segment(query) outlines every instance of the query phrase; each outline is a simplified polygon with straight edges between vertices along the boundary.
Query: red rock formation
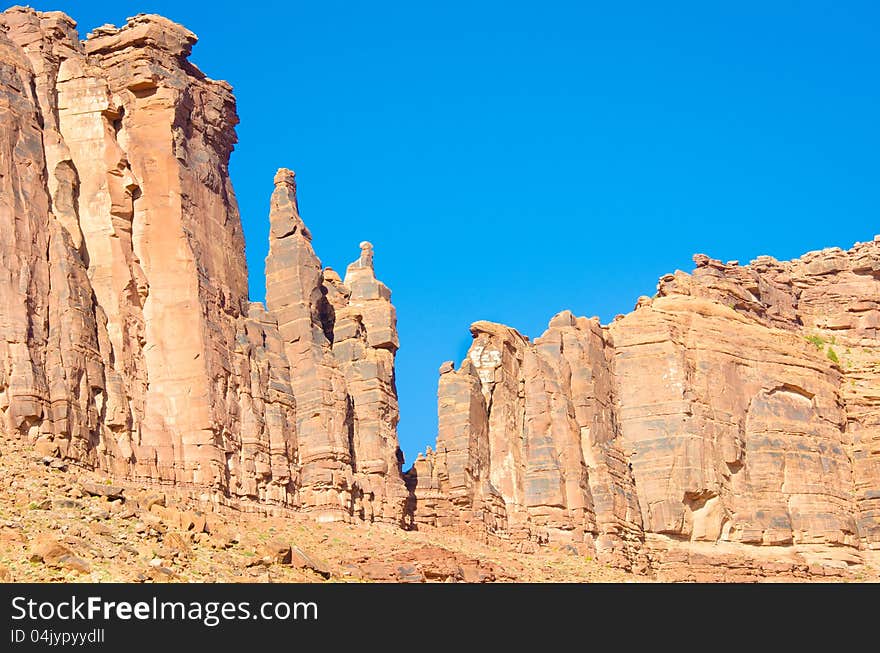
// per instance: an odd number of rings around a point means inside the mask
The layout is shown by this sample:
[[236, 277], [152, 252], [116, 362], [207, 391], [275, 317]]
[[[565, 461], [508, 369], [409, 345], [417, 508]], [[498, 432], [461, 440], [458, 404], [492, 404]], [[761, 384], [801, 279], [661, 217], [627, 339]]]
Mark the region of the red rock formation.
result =
[[227, 384], [237, 323], [245, 314], [247, 301], [243, 238], [226, 168], [234, 140], [235, 108], [228, 84], [209, 80], [185, 60], [196, 37], [160, 16], [137, 16], [121, 29], [102, 27], [80, 44], [71, 20], [60, 14], [13, 8], [2, 15], [10, 38], [27, 54], [31, 64], [21, 76], [34, 75], [37, 92], [35, 107], [44, 125], [44, 147], [33, 153], [31, 164], [40, 174], [37, 204], [47, 204], [52, 215], [42, 233], [50, 239], [48, 266], [53, 292], [42, 294], [49, 303], [49, 334], [45, 352], [30, 357], [37, 363], [45, 356], [48, 391], [29, 420], [42, 420], [43, 445], [116, 472], [147, 479], [194, 483], [227, 490], [227, 464], [223, 443]]
[[[793, 479], [782, 486], [783, 498], [775, 502], [782, 534], [769, 536], [786, 538], [789, 530], [794, 541], [860, 541], [871, 549], [880, 546], [880, 496], [877, 489], [880, 482], [880, 400], [877, 396], [878, 326], [880, 322], [880, 239], [855, 245], [849, 252], [834, 248], [809, 253], [794, 261], [782, 262], [762, 256], [748, 266], [721, 263], [704, 256], [694, 257], [698, 267], [691, 276], [678, 273], [663, 278], [658, 288], [660, 295], [707, 298], [751, 317], [758, 326], [779, 328], [775, 343], [794, 342], [791, 353], [805, 372], [798, 374], [787, 373], [785, 382], [775, 388], [768, 377], [752, 382], [761, 384], [760, 393], [748, 398], [752, 400], [745, 429], [750, 446], [759, 447], [765, 433], [782, 430], [788, 440], [768, 445], [786, 452], [783, 464], [775, 468]], [[792, 451], [792, 436], [797, 440], [797, 456]], [[787, 379], [804, 377], [802, 385]], [[785, 428], [784, 419], [796, 422]], [[774, 345], [761, 341], [765, 350]], [[746, 357], [759, 358], [762, 351]], [[757, 522], [767, 524], [767, 516]]]
[[269, 312], [249, 302], [242, 229], [227, 170], [238, 117], [229, 85], [209, 79], [187, 60], [196, 35], [160, 16], [138, 15], [120, 29], [104, 25], [80, 43], [73, 21], [62, 14], [14, 7], [0, 16], [5, 116], [2, 216], [6, 240], [0, 267], [8, 281], [2, 285], [0, 405], [5, 433], [29, 437], [42, 452], [58, 454], [144, 482], [171, 482], [213, 490], [220, 496], [305, 507], [320, 517], [401, 520], [406, 493], [399, 468], [396, 427], [398, 417], [393, 362], [398, 343], [390, 291], [373, 277], [369, 252], [353, 267], [336, 323], [318, 260], [297, 211], [293, 173], [279, 170], [272, 205], [271, 253], [267, 263]]
[[352, 419], [348, 407], [344, 378], [332, 356], [332, 328], [325, 323], [329, 307], [324, 291], [321, 265], [311, 246], [311, 234], [298, 214], [294, 174], [288, 170], [280, 170], [275, 177], [275, 190], [272, 196], [270, 219], [270, 250], [266, 260], [267, 308], [277, 317], [280, 333], [291, 370], [291, 383], [297, 406], [297, 431], [301, 469], [301, 497], [306, 506], [317, 511], [318, 519], [332, 519], [350, 511], [352, 480], [349, 434]]
[[596, 519], [595, 542], [599, 553], [625, 566], [632, 560], [638, 560], [642, 521], [630, 467], [618, 440], [617, 416], [614, 407], [615, 381], [608, 361], [611, 352], [598, 319], [576, 318], [566, 310], [551, 319], [548, 330], [534, 342], [541, 355], [549, 361], [564, 395], [570, 398], [576, 429], [572, 438], [581, 450], [588, 473], [588, 481]]
[[440, 370], [438, 411], [439, 425], [436, 452], [429, 448], [425, 455], [420, 455], [407, 473], [407, 486], [411, 494], [407, 509], [409, 518], [416, 527], [420, 524], [457, 528], [478, 534], [505, 535], [508, 529], [504, 499], [492, 484], [489, 474], [490, 455], [488, 413], [479, 376], [472, 362], [467, 358], [457, 372], [451, 362], [444, 363]]
[[142, 307], [145, 345], [141, 350], [148, 387], [144, 395], [135, 468], [136, 474], [221, 487], [228, 472], [223, 440], [227, 426], [225, 406], [236, 323], [247, 312], [247, 279], [242, 232], [228, 174], [228, 161], [234, 142], [235, 108], [229, 85], [209, 79], [185, 60], [197, 38], [182, 27], [156, 16], [138, 16], [121, 29], [99, 27], [84, 44], [89, 62], [100, 69], [115, 100], [112, 127], [125, 153], [137, 185], [133, 207], [133, 257], [139, 262], [148, 283]]
[[[698, 541], [733, 547], [726, 552], [755, 575], [765, 569], [756, 548], [743, 546], [787, 547], [801, 557], [790, 567], [814, 574], [817, 565], [857, 561], [854, 551], [877, 548], [878, 468], [877, 328], [880, 305], [880, 237], [846, 252], [836, 249], [814, 252], [788, 263], [762, 257], [747, 266], [723, 264], [698, 254], [693, 275], [677, 272], [661, 279], [655, 298], [640, 297], [635, 311], [602, 328], [597, 321], [560, 313], [534, 344], [506, 326], [475, 322], [466, 371], [444, 371], [439, 388], [440, 428], [436, 450], [418, 460], [409, 477], [413, 498], [410, 505], [415, 523], [470, 523], [477, 498], [466, 492], [460, 505], [440, 501], [468, 484], [443, 482], [452, 461], [461, 470], [464, 452], [484, 451], [481, 456], [468, 456], [465, 468], [486, 476], [502, 498], [507, 518], [488, 529], [533, 541], [556, 540], [596, 546], [599, 555], [620, 564], [642, 567], [649, 557], [674, 578], [685, 576], [665, 555], [688, 557]], [[459, 386], [444, 380], [453, 375], [466, 378], [472, 366], [478, 371], [485, 402], [470, 402]]]
[[362, 242], [360, 258], [350, 266], [343, 282], [331, 268], [324, 271], [311, 245], [311, 235], [298, 213], [295, 178], [292, 171], [282, 169], [276, 174], [271, 213], [270, 250], [266, 261], [267, 307], [278, 319], [280, 334], [291, 370], [291, 387], [297, 403], [297, 432], [301, 470], [300, 496], [303, 507], [322, 520], [356, 517], [369, 521], [402, 522], [406, 492], [401, 474], [396, 429], [399, 416], [394, 375], [394, 356], [398, 346], [395, 311], [390, 302], [390, 290], [374, 277], [371, 244]]
[[296, 429], [296, 410], [291, 381], [291, 371], [276, 319], [258, 303], [251, 303], [247, 318], [240, 320], [236, 337], [235, 360], [230, 376], [225, 407], [231, 427], [226, 435], [227, 441], [224, 447], [228, 473], [228, 492], [234, 496], [272, 503], [298, 505], [300, 484]]
[[[443, 525], [460, 523], [485, 527], [490, 533], [525, 542], [541, 543], [552, 542], [571, 543], [586, 551], [598, 551], [626, 567], [637, 557], [641, 535], [641, 520], [631, 475], [617, 442], [612, 405], [612, 387], [602, 330], [597, 321], [574, 318], [568, 311], [554, 317], [546, 333], [533, 344], [509, 327], [477, 321], [471, 328], [475, 340], [461, 369], [454, 372], [450, 363], [441, 370], [439, 397], [439, 432], [436, 450], [418, 460], [408, 479], [413, 492], [411, 508], [415, 522]], [[434, 496], [439, 493], [455, 500], [445, 505]]]
[[35, 87], [33, 70], [23, 51], [12, 42], [4, 30], [0, 29], [0, 103], [4, 127], [0, 132], [0, 230], [3, 234], [0, 262], [2, 277], [0, 288], [0, 407], [5, 434], [18, 433], [36, 439], [52, 433], [52, 423], [48, 420], [49, 390], [46, 374], [46, 350], [49, 338], [49, 267], [48, 262], [49, 222], [55, 219], [50, 210], [38, 99], [32, 92]]
[[562, 311], [534, 342], [502, 324], [476, 322], [472, 348], [458, 371], [448, 362], [440, 369], [437, 443], [402, 475], [394, 365], [399, 344], [390, 290], [375, 275], [372, 244], [365, 243], [344, 277], [321, 265], [298, 209], [294, 173], [279, 169], [271, 202], [266, 306], [249, 302], [242, 230], [228, 171], [237, 120], [230, 86], [208, 78], [186, 59], [197, 37], [184, 28], [154, 14], [135, 16], [122, 29], [104, 25], [80, 42], [74, 21], [62, 14], [17, 7], [0, 14], [0, 324], [0, 434], [28, 440], [39, 453], [64, 457], [126, 479], [183, 486], [203, 497], [249, 508], [268, 504], [302, 508], [321, 520], [352, 519], [454, 529], [528, 550], [540, 544], [562, 545], [638, 571], [651, 567], [663, 579], [717, 580], [713, 564], [737, 570], [735, 578], [838, 574], [880, 544], [880, 239], [845, 250], [827, 249], [784, 263], [762, 256], [745, 267], [697, 255], [695, 272], [664, 275], [653, 298], [641, 297], [634, 311], [606, 325]]
[[[363, 241], [360, 258], [348, 266], [335, 307], [333, 354], [345, 376], [352, 408], [351, 451], [360, 504], [356, 509], [362, 518], [397, 523], [401, 521], [407, 494], [401, 473], [402, 455], [398, 447], [397, 432], [399, 413], [395, 384], [394, 361], [399, 344], [396, 326], [396, 315], [389, 288], [375, 278], [372, 245]], [[334, 282], [336, 289], [341, 284]]]

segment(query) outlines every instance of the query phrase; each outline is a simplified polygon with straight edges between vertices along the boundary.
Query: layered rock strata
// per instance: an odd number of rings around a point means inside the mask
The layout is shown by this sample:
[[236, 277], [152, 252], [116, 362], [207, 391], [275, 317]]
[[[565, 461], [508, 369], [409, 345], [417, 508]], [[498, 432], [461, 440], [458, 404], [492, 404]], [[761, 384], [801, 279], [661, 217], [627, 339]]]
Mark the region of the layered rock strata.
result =
[[23, 439], [41, 455], [57, 456], [141, 484], [164, 484], [244, 509], [298, 508], [321, 520], [381, 521], [413, 528], [446, 528], [507, 542], [524, 552], [546, 543], [669, 579], [712, 580], [719, 564], [745, 579], [777, 574], [835, 576], [880, 546], [880, 237], [846, 251], [832, 248], [785, 262], [762, 256], [747, 265], [695, 256], [696, 270], [663, 276], [654, 297], [640, 297], [634, 310], [607, 325], [563, 311], [534, 341], [501, 324], [475, 322], [471, 350], [459, 368], [445, 362], [439, 372], [437, 441], [404, 475], [397, 434], [396, 354], [399, 344], [390, 289], [375, 277], [372, 244], [365, 242], [343, 277], [321, 264], [298, 209], [294, 173], [278, 170], [271, 199], [266, 305], [249, 302], [242, 227], [228, 169], [238, 119], [230, 85], [207, 77], [187, 59], [197, 37], [158, 15], [137, 15], [121, 28], [103, 25], [81, 42], [74, 21], [63, 14], [14, 7], [0, 17], [0, 436]]
[[360, 258], [350, 265], [344, 283], [332, 269], [323, 270], [311, 244], [311, 234], [299, 216], [294, 173], [283, 168], [276, 176], [271, 205], [270, 251], [266, 261], [267, 307], [278, 319], [278, 329], [291, 370], [291, 387], [297, 403], [296, 431], [299, 448], [301, 499], [304, 506], [315, 511], [318, 519], [333, 519], [339, 513], [354, 515], [362, 519], [401, 522], [406, 493], [401, 474], [396, 429], [399, 415], [394, 374], [394, 359], [398, 346], [395, 311], [390, 301], [391, 291], [374, 277], [372, 244], [362, 242]]
[[[24, 59], [15, 72], [19, 85], [37, 90], [28, 107], [34, 121], [42, 124], [43, 141], [27, 151], [28, 165], [35, 178], [25, 211], [49, 239], [48, 258], [40, 250], [27, 253], [34, 281], [45, 279], [46, 316], [38, 314], [49, 334], [35, 339], [29, 362], [12, 364], [5, 393], [17, 400], [27, 394], [30, 403], [23, 411], [14, 406], [8, 416], [12, 430], [38, 432], [41, 446], [119, 473], [147, 480], [197, 484], [225, 489], [230, 485], [223, 440], [231, 425], [225, 397], [237, 322], [247, 314], [247, 284], [243, 236], [226, 166], [234, 141], [235, 110], [229, 85], [208, 79], [185, 60], [196, 38], [185, 29], [157, 16], [136, 16], [124, 29], [98, 28], [85, 43], [78, 40], [73, 21], [61, 14], [14, 8], [1, 15], [8, 39]], [[27, 391], [15, 379], [24, 367], [33, 378]], [[10, 94], [19, 103], [29, 98], [14, 90]]]
[[[606, 325], [563, 312], [553, 318], [547, 331], [532, 343], [509, 327], [479, 321], [472, 326], [473, 344], [459, 371], [450, 362], [440, 369], [440, 425], [436, 448], [419, 458], [409, 476], [414, 498], [410, 503], [415, 523], [472, 525], [485, 496], [501, 497], [500, 519], [490, 520], [488, 528], [532, 541], [571, 541], [617, 560], [662, 565], [665, 551], [680, 550], [681, 542], [706, 542], [724, 546], [788, 547], [836, 562], [854, 562], [853, 551], [880, 548], [877, 537], [878, 455], [877, 331], [880, 314], [880, 237], [846, 251], [833, 248], [785, 262], [762, 256], [745, 267], [695, 255], [696, 270], [663, 276], [654, 298], [641, 297], [634, 311]], [[746, 549], [727, 551], [760, 576], [763, 563]], [[790, 568], [808, 571], [812, 563], [804, 558]], [[460, 497], [458, 503], [437, 498]]]
[[[371, 247], [366, 246], [345, 284], [330, 272], [327, 283], [297, 210], [293, 173], [279, 170], [272, 202], [267, 308], [249, 302], [242, 227], [228, 169], [238, 120], [230, 85], [207, 78], [187, 58], [197, 37], [184, 28], [156, 15], [136, 15], [124, 27], [102, 26], [80, 42], [74, 21], [63, 14], [17, 7], [0, 14], [3, 131], [0, 164], [0, 228], [5, 235], [0, 256], [0, 410], [4, 435], [30, 438], [41, 453], [59, 455], [130, 479], [211, 490], [216, 496], [312, 509], [320, 518], [401, 521], [406, 494], [398, 460], [394, 357], [397, 347], [396, 318], [388, 289], [373, 275]], [[326, 297], [333, 292], [343, 298], [333, 307]]]

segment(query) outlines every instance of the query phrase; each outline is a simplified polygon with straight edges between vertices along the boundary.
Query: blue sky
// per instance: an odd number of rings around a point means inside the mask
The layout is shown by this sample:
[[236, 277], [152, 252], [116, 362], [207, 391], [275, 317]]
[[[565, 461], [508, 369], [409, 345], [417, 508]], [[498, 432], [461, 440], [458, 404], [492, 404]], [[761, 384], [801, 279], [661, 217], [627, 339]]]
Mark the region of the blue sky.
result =
[[676, 269], [691, 270], [693, 252], [745, 262], [764, 252], [782, 259], [827, 246], [849, 247], [880, 232], [880, 85], [876, 82], [880, 48], [880, 5], [872, 2], [458, 2], [308, 2], [174, 1], [102, 2], [57, 0], [30, 2], [36, 9], [63, 9], [79, 22], [81, 34], [102, 23], [120, 24], [135, 12], [157, 12], [184, 24], [201, 37], [191, 59], [211, 77], [228, 80], [235, 88], [241, 121], [231, 169], [246, 233], [253, 300], [263, 300], [268, 204], [275, 169], [282, 166], [297, 170], [301, 210], [323, 263], [341, 271], [357, 256], [359, 240], [374, 242], [377, 273], [393, 290], [401, 338], [397, 377], [401, 408], [400, 439], [408, 463], [436, 437], [436, 371], [442, 360], [463, 358], [470, 340], [468, 325], [481, 318], [506, 323], [533, 337], [541, 334], [551, 316], [562, 309], [607, 320], [632, 308], [639, 294], [653, 294], [658, 276]]

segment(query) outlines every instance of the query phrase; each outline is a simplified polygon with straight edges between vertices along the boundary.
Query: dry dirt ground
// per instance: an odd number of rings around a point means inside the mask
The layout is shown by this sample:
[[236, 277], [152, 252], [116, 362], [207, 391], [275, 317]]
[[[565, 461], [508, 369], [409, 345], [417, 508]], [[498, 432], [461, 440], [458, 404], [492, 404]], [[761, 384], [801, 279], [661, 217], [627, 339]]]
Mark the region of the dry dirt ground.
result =
[[0, 442], [0, 476], [5, 486], [0, 497], [0, 582], [431, 582], [642, 582], [649, 579], [622, 571], [564, 549], [546, 547], [536, 554], [522, 554], [467, 537], [438, 531], [407, 531], [385, 524], [316, 523], [304, 515], [272, 517], [229, 510], [204, 514], [160, 490], [114, 485], [104, 476], [27, 450], [17, 441]]
[[[541, 547], [537, 553], [517, 553], [506, 546], [439, 530], [407, 531], [385, 524], [316, 523], [307, 516], [288, 510], [284, 516], [267, 516], [230, 510], [202, 513], [197, 502], [153, 488], [116, 485], [105, 476], [50, 457], [41, 457], [18, 441], [0, 441], [0, 477], [5, 486], [0, 494], [0, 582], [578, 582], [650, 582], [652, 577], [628, 573], [563, 547]], [[860, 574], [842, 580], [880, 580], [878, 569], [865, 568]]]

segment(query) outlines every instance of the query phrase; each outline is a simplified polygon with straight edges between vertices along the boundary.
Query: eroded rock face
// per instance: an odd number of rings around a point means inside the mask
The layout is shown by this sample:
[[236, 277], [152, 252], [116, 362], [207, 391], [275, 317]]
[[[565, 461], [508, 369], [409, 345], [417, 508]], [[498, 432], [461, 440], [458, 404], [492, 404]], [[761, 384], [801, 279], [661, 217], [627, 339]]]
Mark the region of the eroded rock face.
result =
[[[880, 447], [880, 400], [878, 396], [878, 327], [880, 315], [880, 238], [857, 244], [848, 251], [832, 248], [807, 254], [796, 260], [783, 262], [764, 256], [746, 266], [725, 264], [702, 255], [694, 257], [698, 267], [691, 276], [678, 273], [663, 278], [658, 288], [660, 296], [705, 297], [753, 318], [756, 323], [793, 334], [799, 345], [805, 341], [806, 354], [793, 352], [809, 376], [823, 375], [832, 388], [828, 397], [817, 392], [824, 385], [812, 377], [807, 385], [788, 384], [787, 393], [768, 398], [767, 393], [775, 390], [767, 380], [761, 384], [763, 395], [753, 397], [748, 432], [757, 434], [786, 429], [774, 423], [778, 414], [782, 423], [796, 415], [802, 418], [787, 431], [799, 448], [809, 450], [798, 458], [785, 454], [785, 475], [801, 479], [783, 485], [783, 494], [794, 489], [795, 499], [788, 499], [790, 519], [797, 523], [789, 527], [781, 515], [777, 520], [784, 533], [791, 528], [793, 538], [851, 541], [858, 540], [868, 547], [877, 548], [880, 522]], [[819, 428], [823, 433], [806, 446], [798, 433], [814, 439]], [[804, 514], [811, 527], [803, 529]]]
[[298, 214], [294, 174], [288, 170], [280, 170], [276, 175], [270, 215], [270, 250], [266, 260], [267, 308], [276, 316], [286, 356], [291, 365], [291, 384], [296, 401], [297, 419], [296, 423], [301, 469], [302, 497], [306, 505], [318, 511], [320, 518], [331, 519], [350, 510], [352, 479], [349, 435], [352, 419], [348, 405], [344, 378], [332, 355], [331, 328], [325, 322], [329, 315], [329, 305], [324, 293], [321, 264], [311, 245], [311, 235]]
[[523, 552], [547, 543], [669, 579], [713, 579], [713, 564], [738, 568], [743, 576], [837, 574], [880, 542], [880, 240], [820, 251], [784, 263], [764, 256], [745, 266], [696, 255], [694, 272], [664, 275], [653, 298], [640, 297], [634, 311], [606, 325], [563, 311], [534, 342], [504, 325], [476, 321], [470, 353], [458, 369], [450, 362], [440, 368], [437, 441], [404, 476], [397, 436], [399, 414], [394, 366], [399, 343], [390, 289], [375, 277], [373, 246], [365, 241], [343, 277], [321, 264], [297, 205], [294, 172], [278, 170], [271, 202], [266, 306], [249, 302], [241, 221], [227, 170], [238, 121], [230, 85], [207, 78], [187, 58], [197, 37], [158, 15], [136, 15], [122, 29], [104, 25], [80, 42], [75, 23], [64, 14], [15, 7], [0, 16], [0, 433], [29, 442], [40, 455], [65, 458], [124, 479], [189, 488], [201, 498], [259, 510], [268, 505], [300, 508], [318, 519], [381, 521], [416, 528], [438, 527], [508, 542]]
[[[761, 575], [762, 562], [734, 548], [743, 545], [819, 550], [877, 548], [878, 470], [877, 324], [880, 306], [879, 238], [846, 251], [831, 248], [784, 263], [764, 256], [745, 267], [696, 255], [696, 271], [662, 277], [655, 298], [640, 297], [635, 310], [606, 326], [563, 312], [553, 318], [546, 333], [532, 342], [506, 326], [482, 322], [472, 325], [474, 341], [462, 370], [444, 365], [439, 388], [440, 428], [436, 449], [419, 458], [408, 478], [413, 493], [410, 506], [416, 524], [471, 523], [481, 498], [473, 489], [482, 478], [502, 501], [501, 517], [485, 529], [532, 541], [571, 541], [625, 566], [677, 569], [663, 560], [666, 551], [682, 551], [682, 542], [725, 543], [728, 557], [749, 561], [750, 573]], [[473, 398], [478, 386], [484, 401]]]
[[414, 525], [425, 524], [449, 528], [461, 528], [473, 534], [506, 534], [507, 520], [504, 499], [489, 479], [489, 465], [490, 459], [488, 413], [479, 375], [473, 363], [468, 358], [456, 372], [451, 361], [441, 365], [438, 398], [438, 418], [439, 426], [436, 452], [429, 448], [425, 455], [418, 456], [406, 477], [410, 498], [407, 508], [408, 516]]
[[32, 91], [35, 87], [33, 69], [23, 51], [12, 42], [5, 30], [0, 29], [0, 87], [3, 128], [0, 132], [0, 222], [3, 238], [0, 254], [0, 267], [3, 277], [0, 287], [0, 407], [5, 432], [27, 435], [34, 439], [52, 433], [52, 425], [48, 415], [49, 391], [46, 373], [46, 352], [49, 336], [49, 264], [47, 255], [49, 236], [50, 207], [40, 121], [39, 101]]
[[447, 363], [441, 370], [439, 397], [439, 432], [436, 449], [418, 460], [408, 477], [413, 490], [412, 511], [415, 522], [443, 525], [461, 524], [482, 526], [491, 532], [520, 542], [525, 550], [529, 543], [572, 543], [585, 552], [599, 551], [625, 566], [638, 557], [641, 520], [632, 477], [616, 438], [612, 400], [612, 382], [602, 329], [597, 320], [577, 319], [567, 311], [554, 317], [547, 331], [534, 344], [509, 327], [482, 321], [470, 327], [475, 340], [459, 371]]
[[[226, 492], [229, 478], [223, 438], [230, 425], [226, 408], [237, 322], [246, 315], [247, 304], [243, 238], [226, 168], [234, 140], [235, 106], [227, 84], [209, 80], [185, 60], [196, 37], [185, 29], [158, 16], [140, 15], [121, 29], [102, 27], [81, 44], [69, 17], [14, 7], [1, 16], [9, 37], [30, 62], [21, 76], [34, 78], [34, 108], [43, 124], [43, 145], [28, 151], [31, 168], [39, 177], [32, 206], [49, 215], [42, 236], [48, 238], [48, 277], [53, 291], [41, 293], [48, 304], [48, 335], [45, 350], [30, 357], [37, 376], [44, 376], [48, 392], [36, 395], [26, 420], [40, 424], [42, 446], [119, 473], [155, 481], [195, 483]], [[44, 265], [45, 256], [35, 251], [31, 265]], [[9, 395], [21, 398], [23, 390], [11, 384]]]
[[293, 172], [280, 170], [272, 198], [270, 255], [267, 261], [268, 309], [249, 302], [242, 227], [227, 168], [238, 121], [230, 85], [207, 78], [187, 58], [197, 37], [159, 15], [137, 15], [121, 28], [102, 26], [80, 42], [74, 21], [62, 14], [16, 7], [0, 15], [3, 130], [0, 217], [4, 240], [0, 253], [0, 403], [4, 436], [28, 437], [42, 453], [62, 456], [142, 482], [174, 483], [213, 492], [214, 497], [302, 507], [322, 518], [353, 518], [401, 522], [406, 498], [396, 438], [398, 414], [394, 373], [396, 318], [388, 288], [374, 278], [370, 245], [351, 268], [344, 283], [330, 272], [326, 281], [297, 208]]
[[[373, 265], [373, 246], [363, 241], [359, 258], [348, 266], [342, 288], [336, 299], [332, 351], [346, 379], [352, 414], [351, 442], [352, 464], [358, 488], [359, 505], [355, 509], [364, 518], [397, 523], [401, 521], [407, 494], [401, 473], [402, 453], [398, 447], [397, 430], [399, 415], [394, 366], [395, 355], [399, 346], [396, 324], [396, 314], [388, 287], [376, 278]], [[341, 286], [331, 279], [337, 290]]]
[[[611, 325], [621, 443], [631, 462], [646, 530], [696, 540], [725, 540], [756, 544], [784, 544], [816, 542], [856, 544], [852, 494], [852, 469], [847, 455], [840, 372], [797, 333], [768, 328], [745, 318], [728, 307], [692, 297], [662, 297]], [[646, 378], [659, 379], [660, 383], [645, 383]]]

